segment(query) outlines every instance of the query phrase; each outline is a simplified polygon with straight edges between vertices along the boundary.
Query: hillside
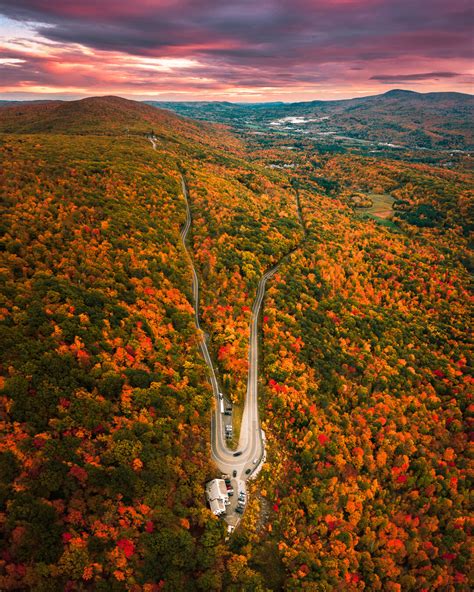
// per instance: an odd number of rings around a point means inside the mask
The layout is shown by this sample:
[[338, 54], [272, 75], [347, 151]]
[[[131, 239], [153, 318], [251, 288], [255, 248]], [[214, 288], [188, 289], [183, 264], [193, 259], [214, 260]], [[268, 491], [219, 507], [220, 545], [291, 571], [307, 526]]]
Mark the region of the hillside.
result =
[[[0, 178], [2, 193], [0, 344], [0, 513], [0, 590], [124, 592], [362, 590], [413, 591], [469, 590], [469, 444], [472, 368], [469, 229], [473, 226], [472, 173], [389, 158], [289, 146], [284, 139], [250, 146], [221, 125], [186, 120], [170, 112], [116, 97], [98, 97], [75, 102], [0, 107]], [[249, 326], [259, 278], [279, 261], [283, 262], [268, 284], [260, 320], [259, 402], [268, 458], [256, 480], [248, 483], [250, 497], [239, 528], [227, 540], [225, 526], [206, 506], [203, 484], [218, 473], [210, 458], [210, 424], [214, 402], [195, 326], [189, 263], [179, 235], [186, 215], [180, 175], [187, 182], [192, 219], [187, 243], [201, 282], [200, 314], [221, 389], [234, 404], [233, 423], [237, 432], [247, 383]], [[382, 196], [399, 207], [386, 218], [363, 216], [353, 197], [370, 202]], [[373, 112], [388, 101], [401, 101], [397, 92], [365, 106]], [[282, 116], [288, 105], [271, 105], [271, 117]], [[266, 110], [270, 107], [226, 106], [220, 109]], [[155, 151], [145, 134], [155, 132]]]
[[153, 132], [157, 135], [165, 136], [169, 140], [178, 142], [187, 139], [200, 143], [215, 145], [237, 146], [237, 142], [219, 126], [213, 126], [200, 122], [193, 122], [174, 115], [167, 110], [157, 109], [145, 104], [113, 96], [92, 97], [75, 101], [53, 101], [41, 103], [20, 103], [0, 108], [0, 132], [6, 133], [107, 134], [143, 134]]
[[[247, 311], [251, 301], [250, 289], [261, 270], [293, 245], [296, 216], [293, 199], [258, 171], [253, 171], [255, 189], [244, 189], [236, 177], [249, 174], [251, 167], [230, 154], [231, 138], [225, 154], [218, 148], [223, 132], [218, 128], [183, 122], [179, 117], [137, 104], [135, 112], [129, 113], [130, 101], [95, 100], [61, 105], [47, 106], [43, 125], [49, 132], [29, 134], [24, 130], [41, 125], [38, 106], [24, 107], [25, 121], [18, 115], [15, 121], [21, 133], [0, 135], [3, 197], [1, 375], [1, 430], [9, 435], [0, 448], [1, 502], [9, 517], [2, 525], [0, 589], [16, 589], [27, 584], [38, 590], [63, 590], [68, 580], [100, 590], [128, 590], [131, 582], [170, 590], [215, 589], [232, 584], [224, 565], [240, 562], [224, 545], [224, 528], [205, 507], [203, 483], [216, 473], [207, 456], [212, 399], [192, 320], [190, 270], [178, 236], [185, 214], [178, 167], [186, 169], [197, 223], [190, 239], [204, 278], [203, 306], [207, 311], [206, 328], [217, 336], [214, 348], [234, 333], [234, 344], [245, 356]], [[153, 123], [158, 145], [155, 152], [144, 134], [113, 133], [118, 109], [145, 131]], [[230, 359], [234, 371], [223, 381], [240, 398], [246, 370]], [[99, 107], [107, 112], [97, 115], [97, 134], [90, 133], [89, 113]], [[218, 264], [209, 267], [211, 251], [225, 242]], [[198, 130], [208, 130], [197, 141], [189, 139]], [[280, 210], [290, 212], [281, 219]]]
[[128, 129], [146, 131], [154, 125], [176, 124], [177, 119], [165, 111], [152, 109], [146, 105], [118, 97], [95, 97], [74, 101], [53, 101], [41, 104], [18, 104], [4, 107], [0, 112], [0, 129], [4, 132], [27, 133], [37, 133], [53, 131], [58, 134], [62, 132], [69, 133], [96, 132], [106, 128], [111, 131], [124, 131]]
[[364, 141], [401, 144], [405, 146], [438, 149], [474, 150], [474, 96], [458, 93], [431, 93], [423, 94], [410, 91], [393, 90], [381, 95], [336, 101], [316, 101], [300, 103], [270, 104], [190, 103], [149, 103], [157, 106], [167, 108], [190, 117], [226, 123], [240, 129], [254, 130], [268, 132], [268, 126], [273, 126], [273, 132], [310, 133], [324, 137], [330, 135], [346, 135]]

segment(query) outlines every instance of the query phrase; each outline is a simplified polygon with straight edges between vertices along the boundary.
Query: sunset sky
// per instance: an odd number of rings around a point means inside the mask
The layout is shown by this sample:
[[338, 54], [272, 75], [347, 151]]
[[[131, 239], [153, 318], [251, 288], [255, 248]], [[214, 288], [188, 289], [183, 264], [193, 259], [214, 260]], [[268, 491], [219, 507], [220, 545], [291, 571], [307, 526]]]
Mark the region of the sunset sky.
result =
[[93, 95], [114, 94], [137, 99], [176, 100], [220, 100], [243, 101], [332, 99], [374, 94], [393, 88], [404, 88], [423, 92], [453, 90], [472, 93], [473, 23], [472, 0], [81, 0], [0, 0], [0, 94], [2, 99], [73, 98]]

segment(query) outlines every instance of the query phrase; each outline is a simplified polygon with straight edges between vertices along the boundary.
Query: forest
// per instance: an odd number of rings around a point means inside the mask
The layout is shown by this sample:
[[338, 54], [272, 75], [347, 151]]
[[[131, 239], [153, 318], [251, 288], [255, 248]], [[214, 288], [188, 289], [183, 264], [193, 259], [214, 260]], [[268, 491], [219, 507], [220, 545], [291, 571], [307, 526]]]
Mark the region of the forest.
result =
[[[0, 170], [3, 199], [1, 258], [0, 497], [0, 589], [51, 591], [278, 591], [377, 590], [393, 592], [469, 590], [471, 517], [468, 504], [472, 473], [469, 453], [473, 405], [470, 272], [472, 268], [472, 171], [345, 152], [284, 150], [279, 143], [256, 147], [223, 126], [187, 120], [155, 108], [112, 97], [61, 105], [0, 108]], [[202, 284], [201, 313], [222, 387], [236, 405], [237, 418], [245, 395], [250, 312], [260, 274], [288, 254], [268, 285], [261, 322], [260, 414], [267, 441], [267, 461], [257, 479], [250, 484], [249, 504], [239, 528], [227, 539], [225, 525], [206, 508], [203, 483], [218, 475], [210, 459], [210, 419], [214, 401], [194, 324], [190, 272], [179, 234], [186, 215], [179, 174], [187, 178], [193, 221], [189, 243]], [[389, 194], [394, 200], [390, 221], [361, 216], [351, 200], [354, 195]], [[155, 151], [145, 135], [152, 131], [158, 139]], [[276, 163], [294, 168], [270, 168]]]

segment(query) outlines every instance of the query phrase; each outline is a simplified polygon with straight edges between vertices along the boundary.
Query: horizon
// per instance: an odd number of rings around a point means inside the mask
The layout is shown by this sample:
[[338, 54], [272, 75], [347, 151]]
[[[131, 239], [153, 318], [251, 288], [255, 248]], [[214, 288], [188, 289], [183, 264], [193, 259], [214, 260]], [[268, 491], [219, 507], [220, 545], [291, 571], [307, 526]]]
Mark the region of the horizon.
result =
[[472, 37], [473, 10], [469, 0], [453, 0], [448, 5], [442, 0], [421, 0], [414, 5], [410, 0], [319, 0], [265, 0], [257, 5], [249, 0], [232, 0], [224, 5], [214, 0], [207, 0], [196, 6], [189, 0], [137, 0], [132, 6], [106, 0], [99, 5], [93, 0], [85, 0], [78, 5], [70, 0], [54, 1], [46, 4], [41, 0], [20, 0], [14, 4], [7, 0], [0, 0], [0, 32], [2, 39], [0, 62], [0, 97], [4, 100], [75, 100], [89, 96], [114, 94], [141, 101], [187, 102], [192, 101], [226, 101], [235, 103], [300, 102], [315, 100], [340, 100], [382, 94], [390, 87], [419, 92], [473, 92]]
[[338, 99], [325, 99], [315, 98], [302, 101], [278, 101], [274, 100], [264, 101], [243, 101], [221, 100], [216, 99], [202, 100], [185, 99], [177, 100], [153, 99], [154, 98], [139, 99], [116, 94], [88, 95], [75, 97], [61, 98], [56, 97], [52, 98], [47, 98], [41, 95], [35, 95], [31, 98], [26, 99], [24, 98], [20, 99], [2, 98], [5, 96], [0, 93], [0, 101], [13, 102], [22, 102], [26, 103], [33, 102], [52, 102], [56, 101], [65, 102], [71, 102], [95, 98], [118, 98], [143, 103], [150, 103], [148, 102], [160, 103], [227, 103], [235, 105], [242, 105], [291, 104], [311, 102], [327, 102], [346, 101], [357, 99], [364, 99], [373, 97], [382, 96], [395, 92], [401, 92], [412, 93], [420, 95], [439, 94], [459, 94], [467, 96], [474, 97], [474, 93], [455, 91], [432, 91], [424, 92], [414, 91], [410, 89], [392, 88], [382, 93], [359, 96], [351, 96]]

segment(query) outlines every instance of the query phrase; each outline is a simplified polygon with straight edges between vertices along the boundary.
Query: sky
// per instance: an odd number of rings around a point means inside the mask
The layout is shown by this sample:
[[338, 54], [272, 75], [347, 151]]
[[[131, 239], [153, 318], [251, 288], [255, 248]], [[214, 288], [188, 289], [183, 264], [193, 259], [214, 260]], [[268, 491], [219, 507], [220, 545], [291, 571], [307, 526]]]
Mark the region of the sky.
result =
[[375, 94], [394, 88], [404, 88], [421, 92], [440, 91], [473, 92], [473, 1], [469, 0], [0, 0], [0, 99], [58, 98], [65, 99], [112, 94], [139, 100], [224, 100], [245, 102], [335, 99]]

